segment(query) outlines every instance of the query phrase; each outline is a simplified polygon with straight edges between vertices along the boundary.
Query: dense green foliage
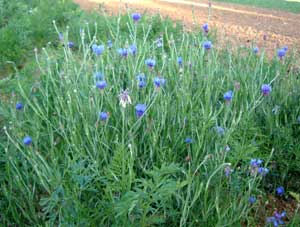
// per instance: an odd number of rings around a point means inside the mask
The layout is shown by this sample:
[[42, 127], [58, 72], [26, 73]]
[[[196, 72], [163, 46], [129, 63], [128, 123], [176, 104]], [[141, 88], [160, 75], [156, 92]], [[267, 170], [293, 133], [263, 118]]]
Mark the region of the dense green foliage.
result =
[[[57, 34], [53, 28], [52, 22], [55, 21], [58, 28], [65, 29], [67, 25], [70, 27], [69, 34], [69, 39], [79, 39], [79, 29], [87, 24], [91, 24], [98, 23], [94, 26], [90, 26], [90, 34], [94, 34], [95, 27], [98, 31], [98, 39], [105, 40], [112, 38], [106, 24], [107, 18], [97, 12], [90, 13], [86, 13], [80, 10], [78, 6], [74, 4], [71, 0], [38, 0], [14, 1], [0, 0], [0, 73], [0, 77], [3, 77], [10, 73], [12, 68], [16, 67], [20, 68], [24, 66], [24, 63], [30, 61], [34, 54], [34, 49], [43, 47], [53, 40], [57, 41]], [[153, 22], [153, 27], [150, 35], [152, 38], [159, 35], [163, 28], [167, 26], [172, 32], [179, 32], [180, 26], [178, 23], [176, 30], [172, 25], [173, 23], [169, 19], [163, 20], [158, 15], [152, 18]], [[122, 34], [127, 33], [127, 28], [128, 18], [127, 16], [121, 21], [119, 33]], [[117, 20], [113, 20], [112, 27], [116, 26]]]
[[65, 25], [71, 18], [75, 18], [80, 12], [77, 6], [70, 1], [54, 0], [48, 0], [44, 1], [36, 0], [16, 1], [0, 0], [0, 70], [5, 73], [5, 69], [10, 68], [11, 64], [6, 62], [14, 62], [18, 66], [22, 66], [27, 59], [33, 56], [33, 49], [36, 47], [43, 47], [49, 40], [53, 40], [56, 35], [54, 31], [53, 32], [52, 20], [56, 20], [59, 25]]
[[284, 0], [215, 0], [215, 1], [232, 3], [243, 4], [248, 5], [265, 8], [269, 8], [273, 9], [280, 10], [288, 11], [294, 13], [300, 13], [300, 2], [295, 2]]
[[[260, 211], [266, 199], [265, 195], [273, 192], [277, 186], [282, 185], [297, 196], [299, 192], [300, 138], [300, 80], [299, 70], [294, 66], [298, 59], [290, 52], [282, 61], [275, 57], [272, 61], [265, 59], [263, 50], [257, 55], [247, 48], [232, 52], [230, 48], [205, 50], [202, 45], [205, 40], [212, 40], [211, 34], [207, 35], [201, 32], [189, 33], [183, 32], [180, 25], [174, 26], [170, 20], [163, 20], [158, 16], [149, 17], [143, 15], [139, 22], [133, 23], [130, 14], [117, 17], [108, 17], [103, 14], [85, 14], [77, 11], [78, 20], [70, 19], [68, 23], [57, 21], [48, 28], [51, 35], [44, 38], [45, 48], [32, 52], [36, 59], [28, 62], [22, 70], [15, 69], [15, 75], [0, 82], [2, 96], [0, 108], [0, 223], [4, 226], [229, 226], [255, 226], [262, 215]], [[269, 168], [269, 173], [263, 176], [248, 163], [257, 157], [265, 162], [260, 166]], [[102, 91], [96, 88], [95, 72], [102, 72], [107, 85]], [[137, 45], [137, 53], [122, 57], [118, 52], [119, 48], [129, 48], [131, 44]], [[120, 104], [119, 95], [123, 90], [128, 90], [131, 101], [123, 108]], [[289, 226], [299, 226], [299, 217], [296, 213], [288, 213]], [[105, 45], [105, 52], [98, 56], [91, 50], [94, 43]], [[135, 108], [136, 104], [146, 104], [147, 110], [140, 118], [136, 116]], [[137, 75], [146, 74], [146, 86], [139, 89]], [[158, 76], [165, 79], [165, 86], [157, 88], [152, 81]], [[263, 84], [271, 84], [272, 90], [269, 95], [262, 95], [261, 88]], [[226, 102], [222, 95], [229, 90], [233, 91], [232, 101]], [[152, 70], [144, 63], [149, 57], [157, 61]], [[32, 138], [31, 145], [25, 145], [23, 139], [26, 135]], [[99, 119], [99, 112], [110, 113], [106, 120]], [[249, 196], [255, 196], [258, 200], [253, 205], [249, 203]], [[15, 105], [21, 101], [25, 106], [18, 110]], [[108, 47], [107, 40], [112, 40], [112, 47]], [[178, 57], [182, 57], [182, 65], [178, 64]], [[69, 41], [74, 42], [74, 46], [68, 46]], [[272, 211], [263, 215], [270, 216]]]

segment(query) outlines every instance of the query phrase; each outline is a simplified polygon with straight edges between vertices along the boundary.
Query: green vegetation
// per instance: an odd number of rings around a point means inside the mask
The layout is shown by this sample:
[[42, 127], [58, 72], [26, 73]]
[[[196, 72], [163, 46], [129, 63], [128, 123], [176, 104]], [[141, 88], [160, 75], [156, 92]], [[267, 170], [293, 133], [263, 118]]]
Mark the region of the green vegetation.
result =
[[[87, 14], [70, 5], [64, 13], [56, 11], [56, 15], [72, 15], [67, 20], [51, 22], [48, 28], [50, 36], [40, 35], [42, 41], [36, 50], [23, 67], [13, 67], [14, 72], [0, 82], [1, 101], [0, 106], [0, 222], [3, 226], [201, 226], [213, 227], [230, 226], [273, 226], [265, 221], [276, 209], [280, 213], [287, 210], [287, 217], [281, 218], [292, 227], [300, 225], [299, 211], [296, 207], [288, 210], [267, 198], [280, 186], [284, 186], [285, 193], [276, 196], [281, 202], [299, 200], [300, 130], [300, 72], [295, 66], [300, 56], [294, 56], [291, 49], [281, 60], [276, 56], [270, 61], [265, 58], [263, 49], [257, 54], [250, 49], [241, 48], [232, 53], [230, 46], [225, 49], [214, 48], [216, 41], [213, 34], [200, 32], [188, 33], [184, 32], [181, 25], [174, 26], [170, 20], [163, 20], [158, 16], [142, 15], [142, 19], [134, 23], [130, 13], [116, 17], [109, 17], [103, 13]], [[121, 105], [120, 94], [128, 98], [123, 91], [127, 91], [130, 98], [125, 107]], [[152, 58], [156, 63], [153, 67], [147, 66], [146, 60]], [[211, 49], [203, 46], [208, 39], [214, 43]], [[270, 85], [272, 89], [262, 92], [262, 84]], [[96, 50], [94, 44], [105, 46]], [[65, 0], [56, 4], [70, 4]], [[137, 104], [145, 104], [145, 111]], [[13, 44], [14, 38], [8, 38]]]
[[275, 9], [278, 10], [282, 10], [294, 13], [300, 13], [300, 2], [294, 2], [283, 0], [215, 0], [215, 1], [231, 3], [243, 4], [248, 5], [260, 7], [265, 8]]

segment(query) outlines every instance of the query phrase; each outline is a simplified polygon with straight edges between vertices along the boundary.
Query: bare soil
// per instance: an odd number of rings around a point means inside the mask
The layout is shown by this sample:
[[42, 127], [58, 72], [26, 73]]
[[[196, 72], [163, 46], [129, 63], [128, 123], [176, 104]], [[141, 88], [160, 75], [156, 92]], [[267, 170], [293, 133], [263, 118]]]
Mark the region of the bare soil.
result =
[[151, 13], [159, 13], [165, 17], [169, 17], [174, 20], [180, 20], [184, 25], [187, 30], [199, 29], [203, 23], [208, 22], [211, 27], [217, 28], [218, 34], [218, 42], [223, 43], [231, 42], [235, 45], [244, 46], [248, 46], [254, 44], [261, 48], [265, 48], [269, 56], [273, 55], [277, 48], [287, 45], [299, 50], [300, 46], [300, 14], [295, 14], [276, 10], [264, 9], [254, 7], [223, 3], [210, 2], [206, 0], [199, 1], [193, 0], [106, 0], [73, 0], [86, 10], [95, 10], [99, 8], [99, 4], [103, 4], [107, 12], [113, 14], [125, 12], [127, 8], [138, 11], [142, 13], [146, 12]]

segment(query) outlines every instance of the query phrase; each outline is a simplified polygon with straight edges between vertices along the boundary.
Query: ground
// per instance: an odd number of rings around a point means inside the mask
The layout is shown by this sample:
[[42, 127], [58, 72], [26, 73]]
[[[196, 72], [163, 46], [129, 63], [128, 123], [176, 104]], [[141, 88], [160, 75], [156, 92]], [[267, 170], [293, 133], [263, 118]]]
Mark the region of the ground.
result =
[[[300, 44], [300, 29], [296, 29], [300, 26], [300, 14], [296, 14], [280, 11], [225, 3], [211, 2], [211, 13], [209, 17], [209, 2], [206, 0], [202, 0], [200, 4], [198, 1], [192, 0], [122, 0], [121, 2], [118, 0], [75, 0], [82, 8], [88, 10], [97, 9], [100, 3], [103, 3], [108, 12], [115, 13], [121, 10], [123, 13], [127, 7], [142, 12], [159, 13], [164, 16], [168, 16], [175, 20], [181, 20], [188, 29], [194, 29], [196, 25], [198, 27], [205, 22], [209, 22], [211, 27], [216, 27], [218, 31], [218, 42], [225, 43], [229, 40], [238, 45], [250, 45], [255, 42], [259, 48], [265, 48], [269, 56], [273, 55], [276, 48], [286, 46], [299, 48]], [[194, 8], [194, 17], [193, 15]]]

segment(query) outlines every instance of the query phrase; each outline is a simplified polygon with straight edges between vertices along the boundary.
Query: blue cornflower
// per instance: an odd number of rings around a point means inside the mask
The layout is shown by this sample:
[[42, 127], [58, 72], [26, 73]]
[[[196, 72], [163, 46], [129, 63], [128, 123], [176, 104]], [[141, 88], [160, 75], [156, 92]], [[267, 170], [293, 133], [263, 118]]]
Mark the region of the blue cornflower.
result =
[[210, 50], [212, 47], [213, 46], [211, 41], [204, 41], [202, 44], [203, 48], [206, 50]]
[[285, 192], [285, 191], [283, 186], [280, 186], [276, 188], [276, 193], [278, 196], [282, 196]]
[[177, 59], [177, 63], [181, 66], [182, 66], [183, 61], [182, 57], [178, 57]]
[[146, 110], [146, 108], [147, 108], [145, 104], [138, 104], [135, 106], [136, 116], [139, 118], [143, 115]]
[[103, 73], [99, 72], [95, 72], [94, 77], [96, 81], [98, 81], [103, 80], [104, 76]]
[[96, 88], [101, 89], [99, 90], [103, 90], [107, 85], [106, 81], [105, 80], [101, 80], [101, 81], [96, 82]]
[[270, 95], [269, 94], [272, 90], [271, 86], [268, 84], [263, 84], [261, 88], [261, 90], [264, 96]]
[[18, 110], [22, 110], [24, 106], [23, 103], [19, 102], [17, 103], [16, 104], [16, 109]]
[[187, 144], [191, 144], [193, 142], [192, 138], [187, 137], [185, 140], [186, 145]]
[[137, 51], [137, 46], [134, 44], [133, 44], [129, 46], [129, 53], [133, 55], [135, 55]]
[[137, 75], [136, 78], [138, 81], [141, 81], [146, 79], [146, 77], [144, 73], [141, 73]]
[[128, 50], [125, 48], [120, 48], [116, 51], [118, 51], [119, 55], [123, 57], [127, 57], [128, 55]]
[[105, 48], [104, 45], [101, 45], [93, 44], [92, 47], [93, 52], [98, 56], [102, 54], [103, 53]]
[[108, 113], [106, 112], [100, 112], [99, 115], [99, 119], [102, 121], [106, 121], [108, 117]]
[[286, 50], [282, 48], [282, 49], [277, 50], [277, 54], [280, 59], [282, 59], [286, 54]]
[[145, 63], [149, 68], [153, 68], [155, 66], [156, 62], [154, 59], [148, 58], [150, 59], [146, 59], [145, 62]]
[[146, 87], [147, 84], [146, 81], [142, 80], [143, 81], [139, 81], [138, 84], [139, 88], [143, 88]]
[[28, 136], [25, 136], [23, 139], [23, 143], [28, 146], [31, 145], [32, 141], [32, 138]]
[[141, 73], [137, 75], [136, 78], [138, 81], [146, 80], [146, 75], [143, 73]]
[[132, 13], [132, 19], [136, 22], [138, 22], [141, 18], [141, 14], [139, 13]]
[[231, 166], [227, 166], [226, 168], [225, 166], [224, 173], [225, 171], [225, 176], [228, 177], [230, 176], [233, 171], [230, 167]]
[[256, 54], [259, 52], [259, 48], [258, 47], [254, 47], [253, 49], [253, 53]]
[[164, 78], [156, 77], [155, 77], [153, 81], [154, 85], [158, 88], [159, 88], [165, 85], [165, 79]]
[[268, 168], [262, 167], [261, 168], [261, 164], [264, 162], [260, 159], [251, 159], [250, 164], [251, 169], [251, 173], [254, 174], [258, 173], [259, 175], [264, 176], [269, 172]]
[[224, 128], [220, 127], [221, 126], [216, 126], [215, 129], [218, 135], [221, 136], [225, 134], [225, 132]]
[[146, 86], [146, 76], [142, 73], [138, 75], [137, 75], [136, 79], [138, 80], [138, 84], [139, 88], [142, 88]]
[[269, 169], [268, 168], [260, 167], [259, 166], [257, 173], [258, 171], [258, 174], [262, 175], [260, 176], [265, 176], [269, 171]]
[[254, 196], [250, 196], [249, 198], [249, 202], [250, 204], [254, 204], [256, 201], [256, 197]]
[[209, 25], [206, 23], [205, 22], [202, 26], [202, 30], [206, 33], [210, 32], [209, 31]]
[[68, 42], [68, 46], [70, 49], [74, 47], [75, 46], [74, 42], [70, 41]]
[[233, 91], [230, 90], [226, 92], [223, 96], [226, 102], [230, 102], [232, 99], [233, 95]]
[[272, 217], [268, 217], [267, 220], [268, 223], [272, 223], [273, 225], [273, 227], [277, 227], [284, 224], [284, 221], [282, 219], [286, 216], [286, 212], [279, 213], [276, 211], [275, 211], [273, 216]]
[[260, 159], [251, 159], [250, 164], [251, 167], [256, 168], [260, 167], [260, 165], [264, 162]]
[[111, 40], [108, 40], [107, 43], [108, 48], [112, 48], [113, 45]]

